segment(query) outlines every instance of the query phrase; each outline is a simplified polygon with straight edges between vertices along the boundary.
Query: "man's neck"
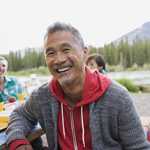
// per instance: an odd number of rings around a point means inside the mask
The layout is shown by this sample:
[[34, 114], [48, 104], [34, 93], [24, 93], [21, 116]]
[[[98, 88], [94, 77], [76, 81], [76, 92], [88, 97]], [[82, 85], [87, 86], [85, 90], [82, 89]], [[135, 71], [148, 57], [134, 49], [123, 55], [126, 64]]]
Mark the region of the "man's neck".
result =
[[82, 89], [77, 89], [79, 90], [75, 89], [77, 90], [69, 90], [67, 93], [65, 90], [64, 94], [64, 98], [65, 100], [69, 105], [70, 106], [72, 107], [73, 106], [80, 102], [82, 99]]
[[69, 85], [71, 86], [66, 85], [68, 86], [62, 86], [62, 89], [64, 94], [64, 98], [67, 103], [71, 106], [74, 106], [75, 105], [82, 100], [82, 96], [83, 90], [85, 79], [84, 80], [76, 82], [76, 83]]

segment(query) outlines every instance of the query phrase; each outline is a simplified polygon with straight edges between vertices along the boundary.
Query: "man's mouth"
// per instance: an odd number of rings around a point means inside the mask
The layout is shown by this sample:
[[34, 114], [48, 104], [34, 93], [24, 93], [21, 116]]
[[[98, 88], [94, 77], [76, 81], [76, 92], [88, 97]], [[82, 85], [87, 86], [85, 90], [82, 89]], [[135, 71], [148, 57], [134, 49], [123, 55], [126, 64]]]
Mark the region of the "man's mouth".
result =
[[66, 66], [68, 67], [60, 68], [59, 68], [55, 70], [59, 73], [65, 72], [71, 69], [73, 67], [69, 66]]

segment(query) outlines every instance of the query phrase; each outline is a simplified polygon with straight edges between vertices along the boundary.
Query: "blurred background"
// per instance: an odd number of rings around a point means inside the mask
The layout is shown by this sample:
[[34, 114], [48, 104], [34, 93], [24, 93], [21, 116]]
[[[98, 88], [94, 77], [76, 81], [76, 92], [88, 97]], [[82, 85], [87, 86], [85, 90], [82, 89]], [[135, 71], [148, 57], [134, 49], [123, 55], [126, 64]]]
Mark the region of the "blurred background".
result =
[[47, 27], [56, 21], [67, 22], [78, 28], [82, 35], [90, 54], [95, 53], [99, 53], [103, 55], [106, 61], [107, 76], [119, 82], [127, 88], [131, 92], [142, 92], [146, 93], [150, 92], [150, 17], [149, 0], [111, 0], [84, 0], [80, 1], [66, 0], [61, 1], [55, 0], [56, 1], [48, 0], [14, 0], [12, 1], [7, 0], [3, 1], [0, 1], [0, 16], [1, 20], [0, 31], [0, 55], [5, 57], [9, 62], [8, 71], [9, 75], [17, 76], [19, 80], [23, 83], [26, 88], [34, 86], [34, 87], [48, 81], [51, 77], [45, 63], [43, 52], [43, 40]]

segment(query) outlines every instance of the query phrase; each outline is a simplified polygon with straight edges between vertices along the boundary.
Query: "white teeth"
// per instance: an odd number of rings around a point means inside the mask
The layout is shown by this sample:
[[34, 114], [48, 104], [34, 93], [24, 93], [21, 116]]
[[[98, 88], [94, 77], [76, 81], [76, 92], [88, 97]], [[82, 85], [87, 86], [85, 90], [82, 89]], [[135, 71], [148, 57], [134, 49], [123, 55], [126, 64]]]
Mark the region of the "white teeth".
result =
[[58, 69], [58, 72], [61, 72], [66, 71], [70, 69], [70, 67], [66, 67], [64, 68]]

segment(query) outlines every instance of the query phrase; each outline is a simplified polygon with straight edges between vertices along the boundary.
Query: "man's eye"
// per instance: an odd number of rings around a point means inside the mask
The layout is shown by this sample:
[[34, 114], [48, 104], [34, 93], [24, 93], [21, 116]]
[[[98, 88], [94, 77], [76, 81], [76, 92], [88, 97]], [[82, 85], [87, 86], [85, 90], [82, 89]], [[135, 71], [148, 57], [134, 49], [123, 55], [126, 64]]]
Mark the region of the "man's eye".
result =
[[55, 54], [52, 52], [50, 52], [45, 55], [47, 56], [53, 56]]
[[7, 65], [3, 64], [2, 67], [5, 67]]
[[67, 52], [71, 49], [67, 48], [66, 48], [62, 51]]

